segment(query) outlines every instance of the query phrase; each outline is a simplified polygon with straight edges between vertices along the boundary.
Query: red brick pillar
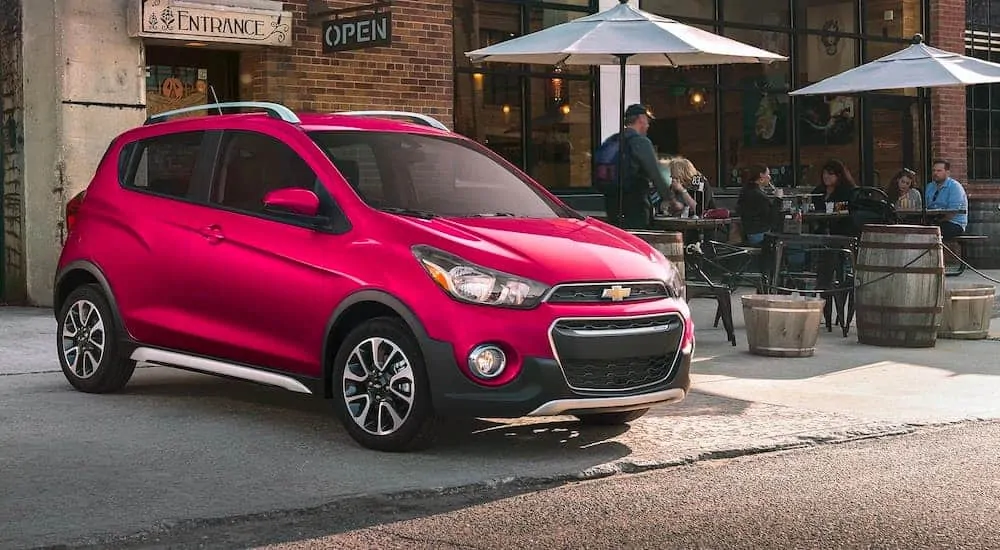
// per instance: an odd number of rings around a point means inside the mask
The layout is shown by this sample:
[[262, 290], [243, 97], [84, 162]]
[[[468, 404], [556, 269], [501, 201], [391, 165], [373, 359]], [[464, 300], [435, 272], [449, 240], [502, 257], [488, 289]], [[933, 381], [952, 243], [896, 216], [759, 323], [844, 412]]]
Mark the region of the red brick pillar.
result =
[[[931, 93], [931, 133], [932, 158], [943, 158], [950, 161], [952, 176], [961, 182], [967, 182], [967, 160], [966, 91], [964, 87], [935, 88]], [[961, 54], [965, 54], [964, 33], [966, 27], [965, 14], [966, 0], [931, 0], [929, 17], [930, 27], [929, 44], [934, 47]]]

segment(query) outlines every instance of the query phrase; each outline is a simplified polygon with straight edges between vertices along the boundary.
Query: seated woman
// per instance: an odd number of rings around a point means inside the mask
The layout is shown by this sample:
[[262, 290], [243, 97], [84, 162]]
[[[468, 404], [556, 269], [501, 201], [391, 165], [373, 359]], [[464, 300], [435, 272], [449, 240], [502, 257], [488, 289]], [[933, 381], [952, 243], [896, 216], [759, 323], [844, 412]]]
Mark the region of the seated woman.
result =
[[759, 246], [763, 243], [765, 233], [773, 230], [779, 217], [780, 207], [774, 200], [766, 194], [763, 188], [770, 186], [771, 178], [768, 167], [760, 164], [754, 164], [746, 169], [743, 176], [743, 184], [737, 204], [737, 213], [740, 217], [745, 241], [750, 245]]
[[697, 170], [691, 161], [683, 157], [674, 157], [669, 162], [669, 168], [672, 184], [680, 185], [687, 190], [689, 195], [694, 197], [694, 201], [687, 201], [686, 205], [690, 210], [691, 214], [701, 217], [706, 210], [715, 209], [714, 193], [706, 177]]
[[915, 188], [915, 179], [916, 175], [914, 171], [905, 168], [896, 173], [885, 189], [885, 191], [890, 203], [894, 204], [897, 210], [920, 210], [922, 207], [922, 199], [920, 191]]
[[[815, 196], [812, 202], [817, 212], [824, 212], [828, 202], [839, 203], [850, 203], [854, 195], [854, 189], [858, 188], [845, 164], [841, 160], [831, 159], [824, 164], [821, 173], [820, 184], [811, 191]], [[853, 231], [853, 224], [849, 218], [826, 221], [826, 224], [830, 235], [850, 235]]]

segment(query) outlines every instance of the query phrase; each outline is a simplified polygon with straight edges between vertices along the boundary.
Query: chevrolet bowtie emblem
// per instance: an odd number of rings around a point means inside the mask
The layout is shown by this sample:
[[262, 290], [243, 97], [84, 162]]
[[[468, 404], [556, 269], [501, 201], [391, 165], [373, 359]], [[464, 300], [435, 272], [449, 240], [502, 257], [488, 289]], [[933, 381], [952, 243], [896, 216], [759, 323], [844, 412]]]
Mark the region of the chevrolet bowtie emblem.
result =
[[621, 301], [630, 296], [631, 294], [631, 288], [623, 287], [619, 285], [615, 285], [602, 291], [602, 298], [609, 298], [613, 301]]

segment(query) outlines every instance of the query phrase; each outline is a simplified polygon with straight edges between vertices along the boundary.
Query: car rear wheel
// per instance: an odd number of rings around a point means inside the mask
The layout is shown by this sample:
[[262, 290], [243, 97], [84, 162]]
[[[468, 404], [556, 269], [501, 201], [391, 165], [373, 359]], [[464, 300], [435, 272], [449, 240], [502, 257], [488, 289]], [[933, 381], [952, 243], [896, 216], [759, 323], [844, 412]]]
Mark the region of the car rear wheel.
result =
[[363, 323], [350, 332], [340, 347], [334, 362], [333, 392], [337, 413], [350, 435], [360, 444], [371, 449], [394, 452], [415, 450], [429, 445], [433, 437], [434, 422], [424, 361], [414, 337], [407, 326], [400, 320], [392, 318], [377, 318]]
[[576, 416], [583, 424], [607, 426], [621, 425], [638, 419], [647, 413], [650, 409], [646, 408], [629, 411], [604, 413], [581, 414]]
[[136, 363], [125, 356], [117, 337], [120, 333], [117, 319], [100, 287], [96, 285], [84, 285], [72, 291], [63, 304], [58, 319], [57, 335], [60, 365], [69, 383], [78, 390], [90, 393], [110, 393], [122, 389], [130, 379]]

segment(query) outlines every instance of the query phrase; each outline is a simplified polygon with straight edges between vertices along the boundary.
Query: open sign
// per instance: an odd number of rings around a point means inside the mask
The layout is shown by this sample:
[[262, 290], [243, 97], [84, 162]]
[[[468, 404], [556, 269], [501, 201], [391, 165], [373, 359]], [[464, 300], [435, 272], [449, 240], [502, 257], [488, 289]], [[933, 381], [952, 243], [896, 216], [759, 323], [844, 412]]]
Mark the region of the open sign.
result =
[[323, 42], [323, 52], [327, 53], [371, 47], [391, 45], [392, 32], [391, 25], [391, 12], [381, 12], [363, 16], [324, 21], [322, 30]]

